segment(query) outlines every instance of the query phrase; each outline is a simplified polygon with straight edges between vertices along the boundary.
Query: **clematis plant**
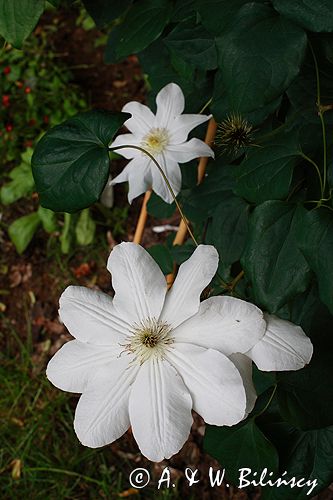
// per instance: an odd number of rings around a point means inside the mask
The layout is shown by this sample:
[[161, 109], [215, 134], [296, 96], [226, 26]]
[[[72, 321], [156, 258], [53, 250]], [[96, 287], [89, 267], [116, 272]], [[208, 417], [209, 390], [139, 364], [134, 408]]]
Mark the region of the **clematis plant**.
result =
[[[178, 163], [184, 163], [198, 157], [215, 157], [212, 149], [202, 141], [196, 138], [187, 140], [189, 132], [198, 125], [208, 120], [211, 116], [199, 114], [183, 114], [185, 103], [184, 95], [180, 87], [174, 83], [168, 83], [156, 96], [156, 115], [145, 105], [134, 101], [127, 103], [121, 110], [132, 115], [124, 124], [131, 133], [119, 135], [112, 143], [110, 147], [126, 158], [131, 160], [125, 168], [112, 182], [114, 184], [128, 181], [129, 185], [128, 199], [130, 204], [133, 199], [151, 188], [168, 204], [174, 200], [163, 178], [151, 159], [142, 151], [132, 148], [125, 148], [126, 145], [137, 146], [151, 154], [163, 170], [170, 183], [175, 195], [179, 194], [181, 187], [181, 171]], [[122, 149], [117, 150], [121, 145]]]
[[133, 243], [122, 243], [114, 248], [108, 260], [115, 295], [112, 300], [108, 295], [82, 287], [68, 287], [60, 298], [60, 316], [75, 339], [64, 345], [49, 362], [47, 372], [48, 379], [60, 389], [82, 394], [76, 409], [74, 427], [78, 437], [84, 445], [95, 448], [109, 444], [118, 438], [130, 427], [142, 453], [152, 461], [160, 461], [178, 452], [188, 437], [192, 423], [191, 409], [199, 413], [206, 422], [218, 426], [231, 426], [245, 418], [253, 407], [256, 397], [251, 375], [252, 360], [266, 369], [297, 369], [309, 362], [312, 354], [312, 346], [302, 329], [277, 318], [267, 317], [254, 305], [242, 300], [226, 296], [212, 297], [200, 303], [200, 294], [213, 278], [218, 266], [218, 253], [212, 245], [199, 245], [190, 258], [181, 265], [175, 282], [168, 293], [164, 276], [152, 257], [140, 246]]

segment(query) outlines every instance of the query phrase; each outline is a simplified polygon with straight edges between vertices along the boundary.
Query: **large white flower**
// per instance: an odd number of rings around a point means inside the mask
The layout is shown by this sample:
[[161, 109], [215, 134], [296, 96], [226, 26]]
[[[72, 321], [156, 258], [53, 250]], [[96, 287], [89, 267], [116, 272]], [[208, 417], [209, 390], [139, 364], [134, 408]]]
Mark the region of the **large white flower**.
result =
[[[135, 101], [127, 103], [121, 111], [133, 114], [124, 124], [131, 133], [118, 136], [110, 146], [114, 148], [118, 146], [129, 145], [139, 146], [148, 151], [159, 163], [167, 177], [176, 195], [178, 194], [181, 188], [181, 171], [178, 163], [184, 163], [198, 157], [207, 156], [214, 156], [212, 149], [201, 140], [194, 138], [187, 142], [189, 132], [198, 125], [208, 120], [210, 116], [198, 114], [183, 114], [185, 103], [183, 92], [177, 84], [169, 83], [157, 95], [156, 100], [157, 108], [156, 115], [146, 106]], [[140, 151], [130, 148], [123, 148], [116, 152], [131, 160], [122, 172], [111, 182], [114, 184], [129, 181], [129, 187], [128, 197], [130, 204], [133, 199], [151, 188], [166, 202], [171, 203], [173, 199], [160, 172], [149, 157]]]
[[200, 294], [215, 274], [219, 257], [213, 246], [200, 245], [188, 261], [181, 265], [172, 289], [167, 293], [165, 278], [156, 263], [142, 247], [133, 243], [122, 243], [112, 250], [108, 263], [115, 294], [113, 299], [105, 294], [82, 287], [68, 287], [60, 298], [60, 316], [71, 333], [76, 339], [65, 344], [48, 364], [47, 375], [53, 384], [61, 389], [82, 394], [76, 409], [74, 428], [81, 442], [89, 447], [99, 447], [117, 440], [130, 426], [142, 453], [152, 461], [159, 461], [172, 456], [182, 447], [189, 434], [192, 422], [191, 409], [199, 413], [207, 423], [215, 425], [233, 425], [245, 418], [253, 406], [256, 396], [251, 379], [252, 357], [256, 361], [269, 357], [282, 359], [289, 347], [307, 346], [303, 366], [309, 357], [309, 342], [303, 332], [294, 338], [287, 335], [286, 342], [279, 347], [278, 342], [272, 344], [275, 328], [273, 324], [268, 330], [263, 314], [256, 306], [232, 297], [213, 297], [200, 303]]

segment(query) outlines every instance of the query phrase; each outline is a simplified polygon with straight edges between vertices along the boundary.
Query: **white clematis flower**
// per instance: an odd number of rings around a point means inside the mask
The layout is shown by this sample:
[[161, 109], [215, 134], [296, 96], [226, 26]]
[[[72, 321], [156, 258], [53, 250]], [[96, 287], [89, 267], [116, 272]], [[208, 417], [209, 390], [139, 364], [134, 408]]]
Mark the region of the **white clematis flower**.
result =
[[118, 438], [130, 427], [142, 453], [152, 461], [160, 461], [178, 452], [188, 437], [192, 423], [191, 408], [199, 413], [208, 424], [232, 426], [246, 417], [253, 407], [256, 397], [251, 377], [252, 363], [250, 356], [257, 362], [268, 351], [272, 359], [282, 359], [286, 352], [286, 346], [302, 345], [305, 360], [309, 357], [308, 341], [300, 330], [293, 339], [290, 331], [280, 351], [275, 342], [274, 351], [270, 351], [272, 339], [277, 331], [275, 324], [266, 323], [262, 313], [256, 306], [232, 297], [213, 297], [200, 303], [200, 294], [215, 274], [218, 263], [218, 254], [214, 247], [201, 244], [181, 267], [171, 290], [167, 292], [165, 278], [152, 257], [140, 246], [133, 243], [122, 243], [114, 248], [108, 262], [116, 295], [111, 299], [108, 295], [82, 287], [68, 287], [60, 298], [60, 316], [71, 333], [76, 339], [65, 344], [48, 363], [47, 375], [51, 382], [61, 389], [82, 394], [76, 409], [74, 427], [80, 441], [86, 446], [99, 447], [110, 443]]
[[[181, 188], [181, 174], [179, 163], [184, 163], [196, 158], [204, 156], [214, 156], [212, 149], [201, 140], [194, 138], [187, 142], [189, 132], [198, 125], [208, 120], [211, 116], [196, 114], [183, 114], [185, 103], [183, 92], [177, 84], [169, 82], [157, 95], [156, 100], [157, 108], [156, 115], [146, 106], [135, 101], [127, 103], [121, 111], [133, 114], [124, 124], [131, 133], [118, 136], [111, 145], [114, 149], [118, 146], [129, 145], [139, 146], [148, 151], [157, 161], [166, 175], [176, 196]], [[129, 181], [129, 187], [128, 199], [130, 204], [133, 199], [151, 188], [167, 203], [172, 203], [173, 199], [159, 171], [150, 158], [141, 151], [130, 148], [125, 148], [117, 150], [117, 153], [131, 160], [122, 172], [111, 182], [114, 184]]]

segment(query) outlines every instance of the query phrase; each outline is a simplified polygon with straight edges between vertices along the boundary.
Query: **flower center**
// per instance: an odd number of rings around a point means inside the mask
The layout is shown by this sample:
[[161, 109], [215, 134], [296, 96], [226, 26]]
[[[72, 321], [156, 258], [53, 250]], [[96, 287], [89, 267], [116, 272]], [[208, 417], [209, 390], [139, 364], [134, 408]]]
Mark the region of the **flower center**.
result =
[[152, 154], [156, 154], [160, 153], [164, 150], [167, 145], [169, 141], [169, 137], [167, 129], [163, 128], [152, 128], [149, 132], [143, 139], [142, 144], [141, 142], [142, 147]]
[[173, 343], [173, 338], [171, 335], [171, 328], [167, 323], [159, 321], [154, 318], [147, 318], [138, 324], [134, 324], [131, 331], [132, 335], [128, 337], [129, 342], [125, 347], [126, 350], [135, 355], [135, 359], [141, 364], [151, 358], [162, 359], [164, 356], [170, 344]]

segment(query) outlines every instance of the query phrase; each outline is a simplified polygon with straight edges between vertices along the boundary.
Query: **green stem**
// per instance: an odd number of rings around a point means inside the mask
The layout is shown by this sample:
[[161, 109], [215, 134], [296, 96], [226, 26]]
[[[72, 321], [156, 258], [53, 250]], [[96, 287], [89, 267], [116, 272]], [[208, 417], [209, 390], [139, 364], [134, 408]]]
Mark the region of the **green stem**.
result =
[[199, 112], [199, 114], [202, 114], [211, 103], [213, 98], [211, 97], [204, 105], [202, 108]]
[[270, 405], [272, 401], [274, 396], [277, 389], [277, 384], [275, 384], [271, 395], [267, 403], [263, 409], [254, 417], [257, 418], [263, 414], [267, 409]]
[[300, 150], [299, 155], [314, 166], [317, 172], [319, 179], [321, 192], [321, 196], [323, 199], [323, 190], [324, 190], [322, 178], [319, 167], [318, 166], [313, 160], [302, 152]]
[[103, 485], [102, 481], [99, 481], [95, 479], [85, 475], [71, 471], [66, 470], [62, 469], [53, 468], [41, 467], [25, 467], [24, 470], [26, 472], [43, 472], [58, 473], [66, 475], [80, 478], [86, 481], [86, 482], [90, 482], [98, 485], [101, 486]]
[[115, 151], [119, 149], [130, 148], [138, 150], [142, 152], [148, 156], [153, 162], [158, 169], [162, 176], [171, 194], [179, 212], [190, 235], [192, 239], [196, 246], [198, 246], [198, 243], [193, 234], [178, 201], [169, 181], [163, 170], [153, 155], [152, 155], [142, 147], [133, 145], [124, 145], [120, 146], [114, 147], [109, 147], [109, 151]]
[[325, 192], [326, 187], [327, 167], [327, 153], [326, 134], [325, 123], [323, 117], [321, 102], [321, 94], [320, 83], [319, 70], [317, 61], [316, 56], [311, 43], [309, 41], [309, 46], [313, 57], [315, 68], [316, 77], [317, 91], [317, 103], [318, 113], [320, 120], [322, 129], [323, 143], [323, 177], [324, 177], [322, 185], [322, 191], [321, 196], [323, 199]]

